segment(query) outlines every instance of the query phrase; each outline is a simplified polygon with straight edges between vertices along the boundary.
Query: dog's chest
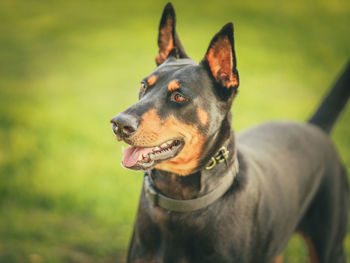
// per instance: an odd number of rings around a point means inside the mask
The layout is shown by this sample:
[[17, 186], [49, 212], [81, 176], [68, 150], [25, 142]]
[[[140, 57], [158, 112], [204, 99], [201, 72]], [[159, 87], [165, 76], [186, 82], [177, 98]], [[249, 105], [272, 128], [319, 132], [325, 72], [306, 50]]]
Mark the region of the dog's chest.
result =
[[238, 262], [248, 262], [249, 257], [243, 252], [247, 250], [250, 238], [249, 229], [239, 228], [234, 228], [233, 217], [223, 216], [215, 209], [203, 212], [194, 213], [189, 216], [166, 212], [162, 209], [154, 208], [151, 213], [144, 211], [145, 215], [139, 217], [135, 241], [132, 249], [140, 256], [139, 259], [148, 260], [139, 262], [207, 262], [230, 262], [234, 259]]

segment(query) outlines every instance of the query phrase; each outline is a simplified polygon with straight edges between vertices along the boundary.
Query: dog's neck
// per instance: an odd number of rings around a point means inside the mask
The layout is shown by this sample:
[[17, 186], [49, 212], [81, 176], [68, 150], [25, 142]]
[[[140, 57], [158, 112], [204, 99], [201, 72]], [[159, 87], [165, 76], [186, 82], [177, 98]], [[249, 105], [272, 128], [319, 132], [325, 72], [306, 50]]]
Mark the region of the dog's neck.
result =
[[[224, 134], [218, 134], [215, 139], [216, 141], [211, 142], [213, 150], [212, 148], [206, 152], [211, 153], [210, 157], [217, 153], [217, 152], [221, 146], [225, 146], [229, 152], [229, 156], [225, 162], [217, 164], [212, 170], [205, 170], [205, 165], [198, 171], [192, 174], [185, 176], [180, 176], [176, 174], [154, 169], [150, 172], [151, 180], [154, 187], [162, 194], [173, 199], [184, 200], [196, 198], [207, 194], [217, 187], [226, 173], [231, 170], [230, 168], [234, 166], [234, 162], [237, 161], [237, 154], [234, 134], [231, 128], [229, 126], [225, 137], [220, 137]], [[226, 137], [226, 140], [221, 139]]]

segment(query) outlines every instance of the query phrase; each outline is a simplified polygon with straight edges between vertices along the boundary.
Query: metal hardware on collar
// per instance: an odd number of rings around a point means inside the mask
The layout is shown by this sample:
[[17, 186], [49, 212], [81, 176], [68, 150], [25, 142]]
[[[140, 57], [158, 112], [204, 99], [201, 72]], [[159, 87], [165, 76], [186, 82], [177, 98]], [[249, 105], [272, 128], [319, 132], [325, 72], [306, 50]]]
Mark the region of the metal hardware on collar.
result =
[[206, 207], [210, 205], [223, 196], [233, 184], [235, 178], [239, 171], [239, 165], [237, 159], [236, 159], [233, 165], [232, 171], [227, 171], [226, 175], [222, 179], [221, 183], [212, 191], [203, 196], [194, 199], [186, 200], [179, 200], [170, 198], [160, 193], [156, 190], [152, 184], [150, 177], [149, 172], [145, 171], [144, 183], [144, 187], [146, 196], [153, 206], [162, 208], [166, 209], [170, 211], [179, 212], [189, 212], [198, 210]]
[[206, 170], [210, 170], [214, 168], [215, 167], [217, 163], [221, 163], [227, 160], [228, 156], [229, 156], [229, 152], [226, 148], [225, 146], [224, 146], [220, 148], [220, 149], [215, 156], [210, 159], [205, 168]]

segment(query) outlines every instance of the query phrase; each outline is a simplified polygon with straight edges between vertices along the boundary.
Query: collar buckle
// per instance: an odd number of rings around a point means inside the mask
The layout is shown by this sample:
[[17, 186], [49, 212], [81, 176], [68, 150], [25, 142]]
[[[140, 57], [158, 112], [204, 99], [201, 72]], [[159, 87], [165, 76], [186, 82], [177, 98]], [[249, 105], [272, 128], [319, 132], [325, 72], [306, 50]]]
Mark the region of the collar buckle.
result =
[[224, 146], [220, 148], [216, 155], [211, 158], [207, 164], [205, 168], [206, 170], [210, 170], [214, 168], [215, 167], [217, 163], [221, 163], [225, 161], [226, 162], [229, 156], [229, 152], [225, 146]]

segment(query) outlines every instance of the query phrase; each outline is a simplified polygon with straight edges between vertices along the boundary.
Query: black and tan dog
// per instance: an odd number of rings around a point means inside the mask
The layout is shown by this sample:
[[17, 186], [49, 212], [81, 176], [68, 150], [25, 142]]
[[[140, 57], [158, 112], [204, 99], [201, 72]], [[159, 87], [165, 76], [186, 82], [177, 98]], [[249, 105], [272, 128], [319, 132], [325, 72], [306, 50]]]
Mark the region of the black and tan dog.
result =
[[231, 124], [231, 105], [236, 95], [239, 82], [233, 36], [233, 24], [227, 24], [213, 38], [203, 60], [198, 64], [187, 57], [175, 30], [175, 12], [169, 3], [165, 8], [160, 22], [158, 43], [159, 53], [156, 58], [158, 67], [142, 81], [138, 102], [112, 119], [113, 130], [118, 138], [131, 145], [126, 149], [122, 163], [126, 168], [146, 170], [144, 184], [133, 234], [128, 254], [128, 262], [191, 262], [206, 263], [237, 262], [242, 263], [274, 262], [285, 247], [292, 234], [298, 232], [304, 237], [308, 245], [312, 262], [345, 262], [343, 241], [346, 234], [348, 202], [348, 185], [346, 172], [329, 136], [332, 127], [350, 95], [350, 66], [345, 72], [307, 124], [288, 122], [273, 122], [261, 125], [234, 136]]

